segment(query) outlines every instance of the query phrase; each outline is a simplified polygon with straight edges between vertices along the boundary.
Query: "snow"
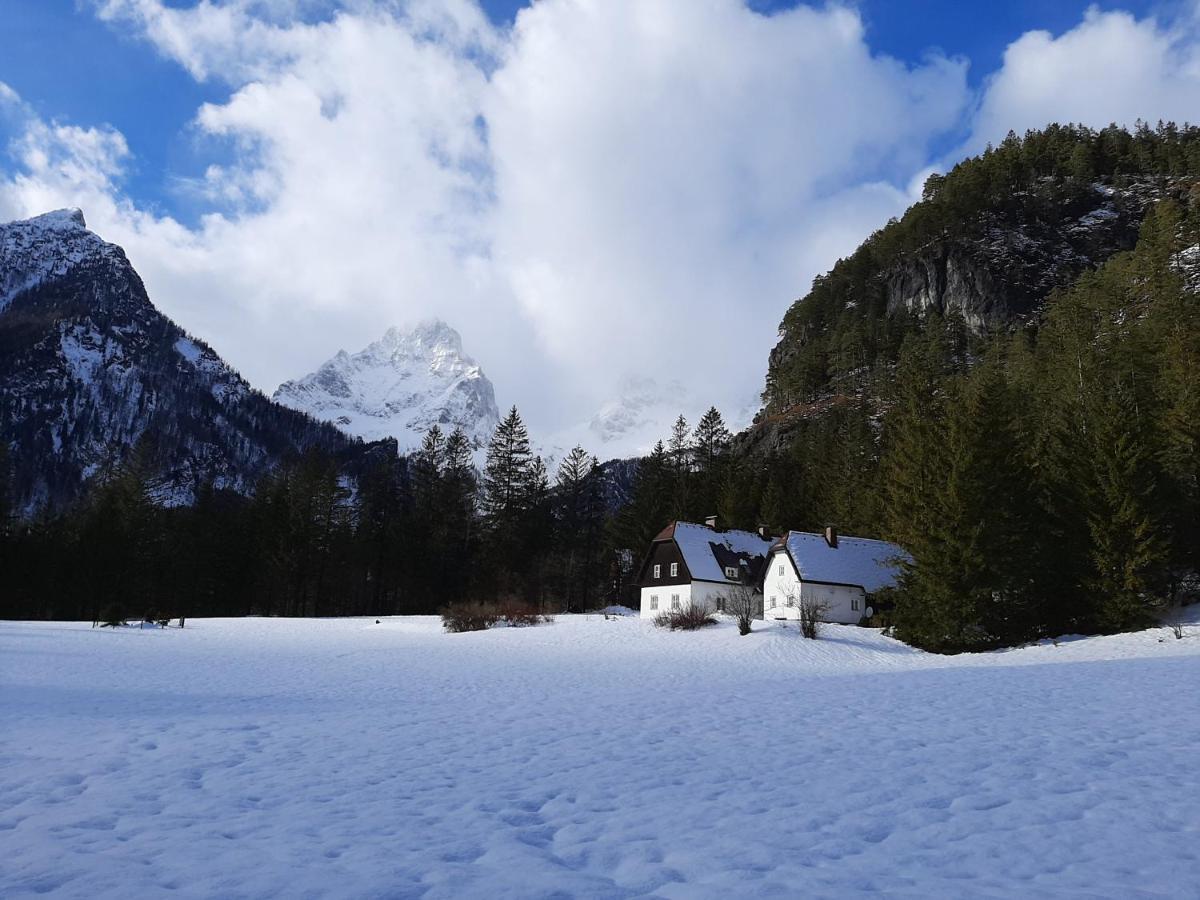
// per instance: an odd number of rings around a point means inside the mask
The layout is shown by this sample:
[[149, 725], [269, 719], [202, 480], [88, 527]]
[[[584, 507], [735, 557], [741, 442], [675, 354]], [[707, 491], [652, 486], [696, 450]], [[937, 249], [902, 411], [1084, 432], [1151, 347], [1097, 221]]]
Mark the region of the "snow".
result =
[[693, 580], [724, 582], [728, 580], [721, 564], [713, 552], [713, 544], [725, 547], [734, 554], [744, 554], [750, 557], [765, 557], [772, 543], [755, 533], [738, 530], [715, 531], [703, 525], [678, 521], [674, 526], [673, 535]]
[[914, 897], [1194, 897], [1200, 853], [1199, 708], [1187, 691], [1200, 679], [1200, 625], [1177, 642], [1166, 629], [950, 658], [925, 655], [865, 629], [832, 625], [817, 643], [771, 623], [742, 639], [730, 623], [699, 633], [666, 633], [635, 617], [576, 616], [543, 627], [446, 636], [434, 618], [311, 620], [189, 620], [186, 630], [92, 630], [87, 623], [0, 623], [0, 895], [75, 897], [672, 897], [900, 895]]
[[894, 584], [899, 574], [899, 563], [910, 558], [906, 552], [897, 545], [883, 541], [843, 536], [838, 537], [836, 548], [830, 546], [822, 534], [791, 531], [786, 538], [787, 547], [802, 580], [836, 584], [859, 585], [869, 594]]

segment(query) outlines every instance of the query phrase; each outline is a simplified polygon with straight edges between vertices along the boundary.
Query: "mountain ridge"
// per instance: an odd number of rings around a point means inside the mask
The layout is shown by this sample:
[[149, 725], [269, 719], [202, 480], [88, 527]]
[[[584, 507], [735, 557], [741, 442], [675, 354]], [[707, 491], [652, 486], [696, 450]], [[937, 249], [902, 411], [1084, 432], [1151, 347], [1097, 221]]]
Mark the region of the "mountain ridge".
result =
[[155, 499], [167, 505], [189, 504], [203, 483], [248, 494], [257, 480], [286, 456], [317, 448], [348, 459], [364, 451], [336, 429], [274, 404], [251, 386], [206, 343], [188, 334], [153, 305], [141, 280], [121, 248], [88, 230], [81, 210], [69, 209], [0, 225], [0, 439], [9, 445], [16, 506], [25, 511], [60, 508], [81, 498], [95, 479], [138, 458], [153, 478]]
[[439, 318], [423, 320], [411, 329], [389, 328], [381, 338], [354, 354], [341, 350], [311, 374], [282, 383], [273, 394], [274, 401], [334, 424], [348, 434], [371, 440], [394, 437], [402, 450], [417, 450], [427, 430], [435, 424], [447, 431], [460, 427], [477, 450], [485, 446], [500, 418], [493, 386], [474, 359], [463, 352], [461, 334]]

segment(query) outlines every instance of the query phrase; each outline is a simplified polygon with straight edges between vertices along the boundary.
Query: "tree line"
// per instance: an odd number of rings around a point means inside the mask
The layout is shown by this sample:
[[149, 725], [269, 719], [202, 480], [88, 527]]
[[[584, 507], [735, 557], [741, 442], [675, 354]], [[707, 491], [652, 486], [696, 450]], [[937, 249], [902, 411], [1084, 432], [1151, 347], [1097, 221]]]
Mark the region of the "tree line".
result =
[[596, 459], [577, 446], [562, 459], [552, 477], [530, 448], [527, 432], [515, 407], [496, 428], [481, 475], [475, 469], [471, 444], [459, 428], [448, 434], [434, 425], [417, 453], [384, 459], [351, 481], [337, 458], [318, 449], [293, 458], [261, 479], [250, 497], [205, 485], [191, 506], [168, 508], [157, 503], [152, 453], [141, 448], [100, 480], [85, 499], [61, 514], [18, 520], [10, 502], [11, 475], [4, 455], [0, 455], [0, 617], [19, 618], [92, 619], [111, 609], [125, 616], [283, 615], [288, 616], [429, 613], [452, 601], [517, 598], [557, 611], [577, 611], [616, 599], [610, 547], [606, 540], [607, 512], [601, 468]]

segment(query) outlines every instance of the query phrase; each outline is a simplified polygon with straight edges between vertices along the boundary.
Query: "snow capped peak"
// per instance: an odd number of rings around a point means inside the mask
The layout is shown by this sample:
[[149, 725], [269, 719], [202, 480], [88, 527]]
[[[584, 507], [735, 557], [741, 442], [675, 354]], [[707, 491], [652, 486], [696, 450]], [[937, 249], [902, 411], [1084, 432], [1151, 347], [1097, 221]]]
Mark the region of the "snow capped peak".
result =
[[409, 331], [395, 327], [389, 328], [381, 340], [367, 348], [373, 352], [387, 354], [392, 360], [433, 361], [449, 360], [452, 364], [456, 359], [474, 366], [474, 361], [463, 354], [461, 335], [456, 330], [440, 319], [428, 319], [420, 322]]
[[402, 449], [418, 448], [425, 433], [436, 423], [446, 432], [461, 426], [476, 447], [485, 445], [499, 419], [493, 388], [477, 363], [463, 352], [461, 335], [441, 319], [429, 319], [409, 329], [390, 327], [380, 339], [354, 355], [342, 350], [311, 375], [282, 384], [273, 396], [276, 401], [338, 425], [343, 431], [371, 440], [394, 436]]
[[66, 229], [81, 229], [86, 230], [87, 226], [82, 210], [78, 208], [64, 208], [51, 211], [14, 224], [24, 224], [44, 228], [61, 230]]
[[87, 229], [82, 210], [72, 208], [52, 211], [32, 218], [0, 224], [0, 311], [7, 307], [14, 297], [45, 282], [65, 275], [76, 266], [106, 257], [113, 258], [121, 256], [119, 248], [106, 242]]

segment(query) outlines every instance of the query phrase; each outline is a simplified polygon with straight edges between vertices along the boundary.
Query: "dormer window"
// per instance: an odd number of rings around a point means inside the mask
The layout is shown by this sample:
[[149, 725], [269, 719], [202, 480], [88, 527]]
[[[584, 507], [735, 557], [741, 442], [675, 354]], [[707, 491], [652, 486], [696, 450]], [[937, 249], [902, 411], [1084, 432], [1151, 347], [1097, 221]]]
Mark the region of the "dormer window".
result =
[[737, 567], [729, 566], [725, 566], [725, 574], [727, 579], [737, 579], [739, 576], [739, 571]]

